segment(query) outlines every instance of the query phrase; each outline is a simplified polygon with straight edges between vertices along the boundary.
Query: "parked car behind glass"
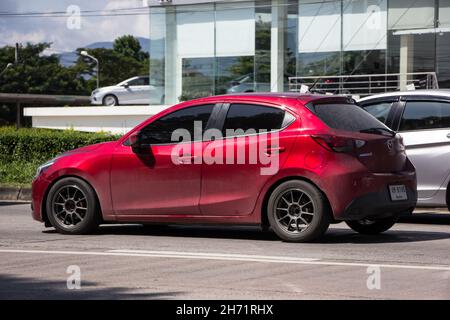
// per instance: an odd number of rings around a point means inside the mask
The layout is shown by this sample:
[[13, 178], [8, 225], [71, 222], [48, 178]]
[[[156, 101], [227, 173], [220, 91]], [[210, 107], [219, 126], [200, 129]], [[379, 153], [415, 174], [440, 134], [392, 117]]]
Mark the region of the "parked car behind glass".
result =
[[150, 83], [150, 80], [148, 76], [140, 76], [128, 79], [116, 85], [100, 88], [93, 91], [91, 95], [91, 104], [96, 105], [114, 106], [121, 105], [164, 104], [164, 87], [156, 83]]
[[417, 90], [419, 91], [398, 92], [373, 96], [362, 99], [358, 102], [362, 107], [392, 129], [399, 132], [403, 137], [408, 156], [416, 168], [418, 180], [418, 206], [446, 206], [450, 209], [450, 90]]

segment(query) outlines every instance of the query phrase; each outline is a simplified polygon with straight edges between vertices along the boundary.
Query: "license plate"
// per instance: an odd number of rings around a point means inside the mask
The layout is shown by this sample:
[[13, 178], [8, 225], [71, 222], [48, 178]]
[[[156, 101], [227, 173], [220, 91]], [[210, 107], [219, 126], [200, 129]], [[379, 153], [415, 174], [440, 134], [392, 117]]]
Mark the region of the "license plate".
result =
[[391, 199], [393, 201], [399, 201], [408, 200], [408, 197], [405, 185], [391, 185], [389, 187]]

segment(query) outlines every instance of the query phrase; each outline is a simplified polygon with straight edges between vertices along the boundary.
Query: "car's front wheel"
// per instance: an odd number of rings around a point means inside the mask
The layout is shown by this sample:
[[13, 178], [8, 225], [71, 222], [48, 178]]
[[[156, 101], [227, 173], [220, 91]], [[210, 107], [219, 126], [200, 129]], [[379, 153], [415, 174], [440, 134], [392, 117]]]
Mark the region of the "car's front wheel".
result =
[[330, 223], [331, 213], [328, 203], [323, 195], [316, 187], [309, 183], [304, 181], [295, 180], [289, 181], [283, 183], [274, 190], [271, 195], [268, 202], [268, 220], [273, 231], [282, 239], [289, 242], [307, 242], [315, 240], [324, 234], [328, 228]]
[[117, 97], [113, 95], [106, 95], [103, 99], [103, 105], [106, 106], [115, 106], [119, 105]]
[[65, 234], [85, 234], [90, 233], [96, 229], [100, 223], [101, 217], [100, 212], [95, 193], [91, 186], [83, 180], [72, 177], [58, 180], [51, 188], [47, 197], [46, 207], [48, 219], [54, 228], [59, 232]]
[[353, 230], [361, 234], [370, 235], [374, 235], [382, 233], [390, 229], [394, 226], [397, 221], [398, 217], [397, 216], [391, 217], [380, 219], [367, 219], [352, 221], [346, 221], [346, 224]]

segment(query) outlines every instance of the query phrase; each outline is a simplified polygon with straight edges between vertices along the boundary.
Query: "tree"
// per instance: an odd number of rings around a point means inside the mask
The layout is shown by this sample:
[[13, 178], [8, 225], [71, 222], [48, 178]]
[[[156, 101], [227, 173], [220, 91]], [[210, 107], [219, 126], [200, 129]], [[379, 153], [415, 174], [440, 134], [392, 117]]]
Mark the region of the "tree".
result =
[[[77, 77], [77, 69], [72, 67], [65, 67], [60, 64], [57, 55], [43, 55], [44, 51], [52, 45], [48, 43], [31, 44], [29, 43], [19, 49], [19, 59], [18, 63], [7, 69], [0, 79], [0, 92], [11, 93], [61, 94], [88, 94], [86, 87], [86, 82], [83, 78]], [[0, 49], [0, 68], [4, 68], [9, 63], [14, 62], [14, 56], [15, 48], [10, 46], [6, 46]]]
[[116, 39], [115, 40], [113, 46], [113, 50], [118, 53], [124, 56], [131, 57], [138, 61], [143, 61], [149, 58], [148, 53], [142, 51], [142, 49], [139, 40], [131, 35], [125, 35]]
[[[149, 74], [149, 57], [148, 53], [142, 51], [138, 40], [132, 36], [125, 36], [117, 38], [114, 42], [113, 49], [100, 48], [92, 49], [87, 49], [88, 53], [98, 59], [100, 64], [100, 86], [107, 86], [114, 85], [128, 78], [135, 76]], [[80, 55], [80, 52], [85, 49], [78, 48], [77, 51], [79, 56], [75, 67], [78, 73], [79, 77], [86, 78], [89, 90], [93, 90], [96, 85], [96, 64], [92, 59]]]

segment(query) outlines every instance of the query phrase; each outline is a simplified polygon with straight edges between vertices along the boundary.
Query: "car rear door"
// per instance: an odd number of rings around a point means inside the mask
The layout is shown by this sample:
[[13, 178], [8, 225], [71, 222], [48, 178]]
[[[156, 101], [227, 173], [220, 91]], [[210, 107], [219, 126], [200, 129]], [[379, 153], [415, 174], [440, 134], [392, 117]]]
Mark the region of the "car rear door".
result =
[[450, 101], [442, 98], [422, 97], [408, 97], [404, 99], [402, 115], [399, 122], [399, 132], [403, 136], [408, 156], [416, 168], [418, 180], [418, 191], [419, 199], [428, 199], [432, 198], [436, 195], [440, 188], [445, 188], [444, 183], [450, 175]]
[[[268, 180], [282, 167], [297, 136], [296, 124], [294, 115], [280, 107], [256, 103], [239, 103], [224, 104], [222, 110], [220, 123], [216, 124], [216, 128], [222, 128], [223, 138], [216, 139], [209, 144], [203, 152], [204, 162], [202, 169], [202, 182], [200, 204], [201, 213], [206, 216], [238, 216], [249, 215], [254, 209], [259, 192]], [[262, 130], [276, 130], [274, 135], [260, 132]]]

